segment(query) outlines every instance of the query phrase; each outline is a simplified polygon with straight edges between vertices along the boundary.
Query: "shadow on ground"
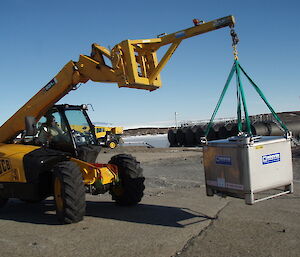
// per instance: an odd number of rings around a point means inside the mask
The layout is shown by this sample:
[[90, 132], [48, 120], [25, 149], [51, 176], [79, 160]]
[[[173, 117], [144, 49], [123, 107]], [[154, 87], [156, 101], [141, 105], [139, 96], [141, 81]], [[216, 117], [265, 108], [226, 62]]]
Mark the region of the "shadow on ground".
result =
[[167, 206], [156, 205], [140, 204], [136, 206], [131, 207], [127, 207], [119, 206], [114, 203], [102, 202], [87, 202], [87, 209], [86, 216], [98, 217], [100, 218], [111, 219], [129, 222], [145, 224], [154, 225], [173, 227], [184, 227], [196, 223], [202, 222], [208, 220], [214, 219], [214, 217], [210, 217], [206, 215], [189, 209]]
[[[87, 201], [86, 216], [102, 219], [107, 219], [159, 226], [178, 227], [184, 227], [192, 224], [214, 219], [214, 217], [210, 217], [206, 215], [189, 209], [167, 206], [140, 204], [136, 206], [126, 207], [116, 205], [114, 202], [99, 202]], [[48, 199], [36, 204], [32, 204], [13, 199], [4, 207], [0, 211], [0, 220], [11, 220], [15, 221], [35, 224], [56, 225], [60, 225], [55, 216], [55, 210], [54, 201]]]

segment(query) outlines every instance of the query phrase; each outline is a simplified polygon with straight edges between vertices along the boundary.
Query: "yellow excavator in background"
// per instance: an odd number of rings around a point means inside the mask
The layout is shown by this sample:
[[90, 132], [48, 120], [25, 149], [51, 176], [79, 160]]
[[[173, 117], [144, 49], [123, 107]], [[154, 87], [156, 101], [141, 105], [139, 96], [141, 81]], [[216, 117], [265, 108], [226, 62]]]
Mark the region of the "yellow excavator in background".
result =
[[[161, 87], [160, 73], [182, 40], [227, 26], [234, 27], [234, 16], [229, 16], [204, 23], [194, 19], [194, 26], [171, 34], [158, 36], [157, 38], [138, 40], [125, 40], [113, 47], [111, 51], [97, 44], [93, 44], [90, 56], [80, 55], [78, 62], [69, 61], [54, 78], [48, 83], [9, 119], [0, 128], [0, 206], [4, 205], [9, 198], [16, 198], [29, 202], [38, 202], [49, 196], [54, 196], [58, 220], [63, 223], [73, 223], [82, 220], [85, 214], [85, 193], [100, 194], [109, 191], [113, 200], [122, 205], [134, 205], [141, 201], [144, 189], [144, 178], [140, 164], [132, 155], [123, 154], [114, 156], [108, 164], [95, 163], [100, 149], [95, 133], [95, 129], [86, 112], [87, 105], [55, 105], [60, 99], [73, 90], [76, 90], [79, 83], [85, 83], [90, 80], [97, 82], [117, 83], [119, 87], [142, 89], [152, 91]], [[156, 53], [159, 48], [168, 44], [172, 44], [159, 62]], [[104, 56], [110, 60], [110, 65], [105, 63]], [[79, 126], [83, 127], [81, 132], [75, 128]]]

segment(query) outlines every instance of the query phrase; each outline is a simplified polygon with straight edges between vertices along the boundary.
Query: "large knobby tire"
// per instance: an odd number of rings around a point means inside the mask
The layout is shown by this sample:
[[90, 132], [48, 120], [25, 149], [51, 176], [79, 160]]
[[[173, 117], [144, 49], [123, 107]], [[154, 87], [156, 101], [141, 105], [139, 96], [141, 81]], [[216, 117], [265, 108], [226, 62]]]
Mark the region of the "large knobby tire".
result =
[[140, 166], [140, 164], [133, 156], [125, 154], [118, 154], [120, 155], [113, 156], [109, 162], [111, 164], [115, 164], [118, 168], [120, 182], [110, 188], [110, 194], [112, 195], [112, 199], [116, 201], [117, 204], [125, 206], [134, 205], [138, 204], [141, 200], [143, 196], [144, 188], [145, 190], [144, 181], [145, 179], [143, 175], [143, 170]]
[[83, 182], [82, 174], [78, 166], [73, 162], [69, 161], [65, 161], [57, 164], [53, 169], [53, 174], [54, 178], [53, 183], [53, 189], [56, 208], [56, 213], [58, 220], [62, 223], [67, 224], [74, 223], [78, 222], [82, 220], [85, 214], [86, 203], [85, 198], [85, 188]]

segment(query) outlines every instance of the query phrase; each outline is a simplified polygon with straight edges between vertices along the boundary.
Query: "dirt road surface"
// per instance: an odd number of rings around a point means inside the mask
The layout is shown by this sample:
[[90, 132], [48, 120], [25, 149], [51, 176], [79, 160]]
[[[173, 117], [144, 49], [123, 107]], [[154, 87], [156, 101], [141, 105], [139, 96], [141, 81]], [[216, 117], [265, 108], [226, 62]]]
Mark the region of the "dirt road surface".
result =
[[299, 155], [295, 153], [293, 162], [294, 166], [295, 193], [274, 199], [261, 202], [251, 206], [245, 205], [243, 200], [230, 198], [206, 197], [205, 192], [201, 149], [197, 148], [150, 149], [143, 147], [120, 147], [113, 150], [104, 150], [99, 157], [99, 162], [107, 162], [113, 155], [124, 152], [128, 152], [137, 157], [144, 169], [146, 187], [144, 199], [137, 207], [121, 207], [114, 204], [108, 194], [97, 196], [87, 195], [87, 207], [85, 219], [80, 223], [68, 225], [60, 225], [56, 220], [53, 199], [49, 198], [39, 204], [28, 204], [16, 199], [11, 200], [5, 207], [0, 210], [0, 257], [13, 256], [58, 256], [74, 257], [79, 256], [119, 256], [134, 257], [138, 256], [165, 257], [178, 256], [182, 257], [207, 256], [300, 256], [300, 167]]

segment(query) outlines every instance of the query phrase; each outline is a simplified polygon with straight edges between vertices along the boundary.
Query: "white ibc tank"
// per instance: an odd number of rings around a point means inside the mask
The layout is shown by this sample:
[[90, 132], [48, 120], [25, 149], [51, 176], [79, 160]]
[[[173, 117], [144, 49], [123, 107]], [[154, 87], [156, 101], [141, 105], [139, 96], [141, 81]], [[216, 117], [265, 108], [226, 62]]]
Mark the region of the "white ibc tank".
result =
[[[293, 177], [291, 147], [291, 140], [285, 137], [275, 136], [252, 137], [238, 136], [222, 140], [210, 141], [204, 148], [203, 153], [205, 176], [207, 196], [212, 196], [216, 193], [245, 199], [246, 204], [250, 204], [277, 196], [293, 192]], [[254, 195], [256, 193], [281, 187], [284, 189], [279, 193], [273, 194], [263, 198], [256, 199]]]

